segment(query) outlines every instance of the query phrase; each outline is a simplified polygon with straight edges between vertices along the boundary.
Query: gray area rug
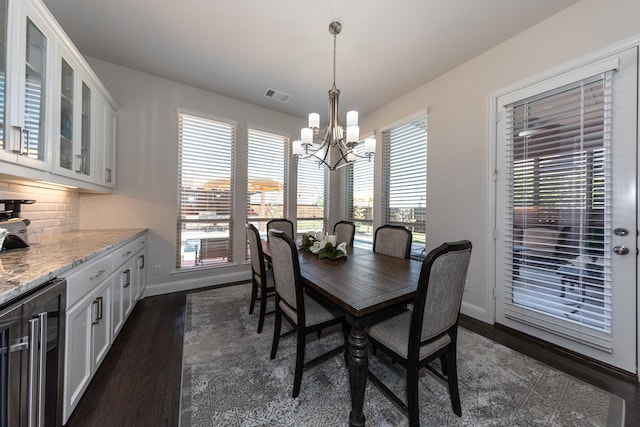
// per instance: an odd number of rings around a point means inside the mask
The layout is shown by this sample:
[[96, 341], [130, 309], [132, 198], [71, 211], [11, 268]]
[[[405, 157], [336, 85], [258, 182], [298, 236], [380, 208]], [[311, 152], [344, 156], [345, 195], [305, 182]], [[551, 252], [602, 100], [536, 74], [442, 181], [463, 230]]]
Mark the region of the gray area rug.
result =
[[[295, 399], [291, 398], [295, 356], [295, 335], [281, 339], [277, 356], [273, 361], [269, 359], [273, 327], [273, 315], [267, 316], [262, 334], [257, 334], [258, 308], [249, 316], [250, 284], [245, 284], [188, 294], [187, 302], [182, 375], [180, 422], [181, 427], [223, 426], [347, 426], [350, 407], [350, 396], [347, 370], [343, 357], [337, 356], [304, 372], [300, 395]], [[460, 327], [458, 354], [459, 385], [463, 413], [461, 419], [453, 413], [446, 385], [423, 369], [419, 386], [421, 425], [429, 426], [622, 426], [624, 417], [624, 401], [619, 398], [551, 368]], [[364, 412], [368, 426], [400, 426], [409, 425], [406, 416], [368, 381]], [[395, 392], [404, 397], [404, 369], [372, 356], [369, 365]], [[307, 338], [307, 360], [342, 342], [341, 332], [338, 328], [324, 331], [319, 341], [314, 333]], [[283, 331], [288, 325], [283, 320]]]

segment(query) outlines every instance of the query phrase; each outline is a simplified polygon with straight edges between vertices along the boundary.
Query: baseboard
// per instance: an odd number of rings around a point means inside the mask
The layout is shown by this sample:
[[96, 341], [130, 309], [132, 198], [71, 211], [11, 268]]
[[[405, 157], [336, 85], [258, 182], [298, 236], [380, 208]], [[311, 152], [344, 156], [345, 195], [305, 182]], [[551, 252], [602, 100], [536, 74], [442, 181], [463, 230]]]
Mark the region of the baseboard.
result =
[[486, 309], [469, 303], [464, 301], [463, 301], [461, 306], [460, 313], [475, 319], [489, 324], [493, 324], [494, 322], [493, 318], [490, 318], [489, 314]]
[[251, 280], [251, 270], [247, 271], [232, 272], [225, 274], [210, 275], [205, 277], [179, 279], [168, 282], [157, 284], [147, 286], [144, 293], [144, 297], [160, 295], [176, 292], [187, 291], [219, 285], [246, 281]]

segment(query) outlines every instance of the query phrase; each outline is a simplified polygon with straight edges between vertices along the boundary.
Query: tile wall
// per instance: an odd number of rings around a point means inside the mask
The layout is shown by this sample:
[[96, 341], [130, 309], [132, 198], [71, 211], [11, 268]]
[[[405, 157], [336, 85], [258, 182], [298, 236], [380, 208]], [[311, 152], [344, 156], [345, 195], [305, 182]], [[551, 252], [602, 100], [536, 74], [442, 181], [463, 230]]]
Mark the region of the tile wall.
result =
[[[41, 236], [58, 234], [71, 231], [79, 230], [79, 193], [77, 189], [73, 189], [45, 184], [12, 182], [0, 180], [0, 199], [32, 199], [37, 201], [33, 204], [22, 205], [20, 216], [31, 220], [31, 224], [27, 228], [29, 241], [36, 242]], [[0, 210], [4, 210], [4, 205], [0, 204]]]

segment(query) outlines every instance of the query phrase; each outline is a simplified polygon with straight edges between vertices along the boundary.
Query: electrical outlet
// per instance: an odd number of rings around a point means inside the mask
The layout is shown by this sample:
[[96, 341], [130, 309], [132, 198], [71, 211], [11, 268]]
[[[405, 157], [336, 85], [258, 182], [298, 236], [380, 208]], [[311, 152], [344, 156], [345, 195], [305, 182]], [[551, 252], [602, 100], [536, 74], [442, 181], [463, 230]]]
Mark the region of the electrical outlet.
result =
[[158, 264], [153, 266], [153, 272], [156, 276], [157, 275], [161, 274], [161, 265]]

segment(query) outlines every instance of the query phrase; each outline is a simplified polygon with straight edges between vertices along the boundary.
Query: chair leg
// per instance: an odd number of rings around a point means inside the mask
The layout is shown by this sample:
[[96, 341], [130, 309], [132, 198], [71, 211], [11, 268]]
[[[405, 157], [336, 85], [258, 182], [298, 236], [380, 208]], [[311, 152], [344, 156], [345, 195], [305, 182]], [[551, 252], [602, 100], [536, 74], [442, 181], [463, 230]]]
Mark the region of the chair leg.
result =
[[407, 367], [406, 376], [406, 385], [407, 403], [410, 427], [419, 427], [420, 423], [419, 418], [418, 384], [418, 370], [417, 366], [410, 366]]
[[446, 356], [442, 356], [438, 359], [440, 360], [441, 368], [441, 370], [444, 377], [448, 376], [448, 372], [447, 361]]
[[278, 306], [278, 301], [276, 300], [275, 320], [274, 323], [274, 334], [272, 343], [272, 347], [270, 357], [270, 359], [274, 359], [276, 355], [279, 343], [281, 324], [281, 313]]
[[255, 304], [257, 297], [257, 286], [255, 282], [253, 280], [252, 283], [252, 289], [250, 305], [249, 313], [250, 315], [253, 313]]
[[261, 289], [260, 294], [261, 295], [260, 302], [260, 307], [259, 320], [257, 332], [259, 334], [261, 333], [263, 328], [266, 310], [266, 306], [267, 294], [266, 289]]
[[453, 410], [456, 415], [460, 417], [462, 416], [458, 384], [455, 347], [454, 347], [446, 353], [446, 362], [448, 374], [447, 376], [450, 398]]
[[297, 345], [296, 360], [294, 380], [294, 386], [292, 396], [295, 399], [299, 394], [304, 367], [305, 345], [305, 335], [302, 328], [296, 325], [297, 331]]

